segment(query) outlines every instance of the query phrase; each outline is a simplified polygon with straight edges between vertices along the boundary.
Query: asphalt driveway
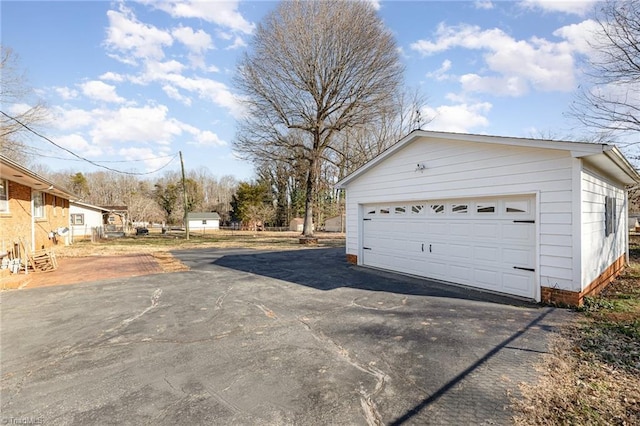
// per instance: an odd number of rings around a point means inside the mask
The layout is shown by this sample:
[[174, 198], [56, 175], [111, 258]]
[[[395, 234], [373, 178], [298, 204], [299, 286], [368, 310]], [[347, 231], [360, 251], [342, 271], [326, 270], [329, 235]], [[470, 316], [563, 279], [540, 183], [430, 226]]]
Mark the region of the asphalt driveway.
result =
[[536, 380], [533, 365], [547, 349], [548, 340], [557, 325], [572, 318], [568, 311], [540, 307], [457, 287], [347, 265], [343, 248], [260, 253], [250, 250], [199, 250], [174, 252], [192, 271], [5, 292], [1, 296], [1, 415], [3, 423], [30, 420], [48, 424], [305, 424], [509, 424], [509, 395], [518, 395], [518, 382]]

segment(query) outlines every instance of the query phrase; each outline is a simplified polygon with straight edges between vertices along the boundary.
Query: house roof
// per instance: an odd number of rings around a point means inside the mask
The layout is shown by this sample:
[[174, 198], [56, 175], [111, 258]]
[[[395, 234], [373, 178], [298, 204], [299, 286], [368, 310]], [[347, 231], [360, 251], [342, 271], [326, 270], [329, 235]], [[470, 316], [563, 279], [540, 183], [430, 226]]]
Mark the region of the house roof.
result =
[[101, 208], [107, 211], [112, 212], [128, 212], [128, 206], [110, 205], [106, 205], [102, 206], [98, 206]]
[[215, 220], [219, 220], [220, 218], [219, 214], [215, 212], [191, 212], [187, 214], [188, 220], [204, 220], [208, 219]]
[[504, 145], [569, 151], [574, 158], [583, 158], [587, 162], [591, 164], [627, 185], [632, 185], [640, 183], [640, 174], [629, 162], [615, 145], [600, 143], [595, 143], [533, 139], [483, 135], [415, 130], [405, 137], [337, 183], [336, 188], [344, 188], [351, 182], [404, 147], [419, 139], [423, 138]]
[[5, 156], [0, 154], [0, 177], [32, 188], [37, 190], [67, 199], [77, 198], [77, 196], [68, 190], [43, 177]]
[[73, 200], [71, 200], [70, 203], [71, 206], [76, 205], [76, 206], [84, 208], [93, 210], [97, 210], [103, 213], [107, 212], [110, 210], [104, 208], [104, 207], [97, 206], [82, 202]]

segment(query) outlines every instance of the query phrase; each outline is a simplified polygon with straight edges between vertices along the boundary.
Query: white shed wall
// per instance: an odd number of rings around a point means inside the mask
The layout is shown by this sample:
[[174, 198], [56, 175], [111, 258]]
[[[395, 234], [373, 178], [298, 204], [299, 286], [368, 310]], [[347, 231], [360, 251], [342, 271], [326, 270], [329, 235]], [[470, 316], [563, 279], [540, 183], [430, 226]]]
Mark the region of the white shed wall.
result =
[[197, 220], [189, 220], [189, 230], [215, 230], [219, 229], [219, 219], [206, 219], [207, 224], [203, 224], [202, 218]]
[[98, 211], [71, 204], [69, 210], [69, 219], [71, 222], [71, 215], [78, 214], [84, 214], [84, 225], [74, 225], [70, 223], [70, 233], [72, 238], [85, 237], [91, 236], [92, 228], [103, 226], [103, 220], [102, 211]]
[[[540, 285], [575, 291], [573, 282], [572, 193], [572, 159], [568, 151], [468, 142], [430, 139], [414, 141], [348, 184], [347, 195], [347, 238], [346, 253], [360, 256], [360, 240], [362, 219], [359, 205], [369, 203], [495, 196], [514, 194], [536, 194], [538, 198], [539, 226], [539, 273]], [[417, 163], [424, 163], [426, 170], [417, 170]]]
[[[587, 286], [618, 258], [626, 254], [627, 243], [626, 239], [627, 227], [627, 202], [624, 188], [616, 185], [610, 180], [592, 170], [584, 169], [581, 174], [582, 188], [581, 194], [582, 212], [582, 275], [581, 290]], [[615, 232], [605, 237], [605, 198], [608, 196], [616, 198], [616, 219]]]

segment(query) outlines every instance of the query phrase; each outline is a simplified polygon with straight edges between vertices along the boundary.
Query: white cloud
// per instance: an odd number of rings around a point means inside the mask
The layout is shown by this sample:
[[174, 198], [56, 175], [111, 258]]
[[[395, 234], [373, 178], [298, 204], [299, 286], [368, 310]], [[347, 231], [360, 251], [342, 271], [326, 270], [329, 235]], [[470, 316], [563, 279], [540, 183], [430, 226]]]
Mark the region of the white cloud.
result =
[[490, 10], [494, 8], [494, 5], [492, 1], [488, 0], [477, 0], [473, 2], [476, 9]]
[[73, 89], [66, 87], [57, 87], [53, 89], [55, 90], [55, 92], [64, 100], [69, 100], [77, 98], [78, 94], [78, 92], [74, 89]]
[[594, 53], [594, 51], [590, 44], [596, 40], [600, 27], [596, 21], [589, 19], [576, 24], [573, 24], [559, 28], [553, 32], [554, 36], [562, 38], [566, 40], [574, 51], [584, 54], [590, 55]]
[[108, 145], [122, 143], [155, 144], [168, 145], [174, 138], [182, 133], [182, 123], [175, 119], [167, 117], [168, 108], [162, 104], [156, 106], [132, 107], [123, 107], [117, 110], [94, 110], [95, 118], [90, 134], [92, 140], [99, 145]]
[[210, 35], [202, 30], [194, 31], [193, 28], [180, 26], [172, 30], [173, 37], [182, 43], [192, 52], [199, 54], [214, 47]]
[[104, 154], [104, 151], [99, 147], [93, 144], [91, 144], [81, 135], [74, 133], [75, 134], [64, 135], [56, 138], [56, 143], [81, 156], [88, 157], [98, 157]]
[[125, 99], [117, 95], [115, 90], [115, 86], [109, 85], [101, 81], [97, 80], [90, 81], [80, 84], [80, 87], [84, 95], [94, 100], [116, 103], [121, 103], [125, 102]]
[[194, 136], [195, 140], [194, 142], [189, 142], [189, 144], [201, 146], [225, 146], [228, 144], [221, 139], [218, 135], [212, 132], [207, 130], [208, 131], [201, 131], [197, 132]]
[[55, 118], [53, 123], [57, 129], [63, 130], [78, 129], [88, 126], [93, 122], [93, 116], [91, 111], [80, 109], [67, 109], [57, 108], [54, 112]]
[[493, 92], [499, 82], [508, 83], [506, 90], [501, 91], [502, 95], [520, 96], [527, 92], [530, 87], [543, 91], [572, 91], [575, 85], [574, 62], [572, 54], [572, 46], [566, 42], [555, 43], [536, 37], [526, 40], [517, 40], [497, 28], [486, 30], [471, 25], [449, 26], [442, 24], [437, 27], [435, 41], [419, 40], [410, 47], [426, 56], [456, 48], [484, 51], [483, 57], [488, 67], [488, 71], [495, 74], [489, 76], [474, 74], [461, 79], [467, 90], [482, 92]]
[[165, 157], [170, 153], [167, 147], [128, 147], [117, 150], [117, 155], [124, 160], [131, 161], [137, 161], [144, 160], [145, 167], [147, 171], [154, 171], [159, 169], [166, 165], [170, 161], [176, 160], [175, 159]]
[[243, 38], [239, 36], [236, 36], [233, 43], [225, 48], [227, 49], [225, 50], [229, 50], [246, 47], [247, 45]]
[[520, 4], [524, 7], [530, 9], [538, 9], [547, 12], [559, 12], [569, 14], [575, 14], [581, 16], [593, 11], [597, 0], [525, 0]]
[[452, 63], [450, 60], [446, 59], [443, 62], [440, 68], [432, 72], [427, 73], [426, 76], [434, 79], [438, 81], [442, 81], [447, 80], [452, 77], [446, 73], [451, 69]]
[[454, 105], [444, 105], [434, 108], [428, 107], [423, 109], [422, 115], [426, 117], [433, 117], [432, 121], [428, 123], [425, 127], [431, 130], [463, 133], [467, 133], [479, 127], [487, 127], [489, 122], [486, 116], [492, 108], [492, 104], [485, 102], [470, 104], [465, 103]]
[[125, 77], [122, 75], [117, 73], [111, 72], [106, 72], [99, 76], [99, 79], [102, 80], [117, 82], [121, 82], [125, 81]]
[[217, 1], [187, 0], [138, 0], [139, 2], [163, 11], [175, 18], [195, 18], [200, 19], [223, 26], [235, 31], [251, 34], [255, 28], [255, 24], [248, 22], [237, 9], [238, 9], [239, 0]]
[[176, 100], [188, 106], [190, 106], [192, 102], [190, 98], [183, 95], [173, 86], [169, 85], [164, 85], [162, 88], [165, 93], [172, 99]]
[[[164, 56], [163, 47], [172, 45], [173, 39], [169, 33], [154, 26], [138, 21], [133, 12], [121, 5], [120, 11], [111, 10], [107, 12], [109, 23], [107, 30], [107, 38], [105, 43], [108, 48], [113, 50], [120, 51], [120, 54], [114, 54], [113, 57], [124, 62], [130, 63], [134, 62], [138, 59], [162, 59]], [[132, 55], [133, 57], [122, 56], [122, 53]]]

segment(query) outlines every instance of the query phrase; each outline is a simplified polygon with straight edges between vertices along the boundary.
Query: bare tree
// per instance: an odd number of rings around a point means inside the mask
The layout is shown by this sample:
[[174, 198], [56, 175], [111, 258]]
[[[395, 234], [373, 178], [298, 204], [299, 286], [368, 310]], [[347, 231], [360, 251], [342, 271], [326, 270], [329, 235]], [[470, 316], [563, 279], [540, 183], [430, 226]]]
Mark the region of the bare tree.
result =
[[571, 110], [571, 115], [588, 127], [608, 131], [640, 131], [640, 0], [619, 1], [607, 0], [596, 14], [597, 28], [591, 46], [594, 50], [587, 74], [593, 86], [580, 90]]
[[47, 120], [47, 110], [41, 101], [32, 99], [33, 93], [27, 82], [25, 75], [19, 68], [17, 55], [11, 48], [0, 46], [0, 103], [3, 112], [10, 116], [0, 115], [0, 151], [6, 156], [24, 164], [28, 162], [29, 157], [25, 148], [25, 143], [22, 138], [27, 131], [18, 121], [28, 126], [32, 126]]
[[341, 148], [335, 142], [336, 133], [369, 122], [392, 101], [402, 82], [403, 70], [394, 38], [386, 28], [370, 3], [362, 1], [287, 1], [283, 2], [258, 25], [250, 49], [239, 62], [236, 84], [242, 95], [248, 113], [240, 123], [235, 145], [237, 151], [251, 159], [303, 160], [308, 165], [306, 182], [304, 236], [313, 236], [312, 207], [318, 174], [327, 151], [337, 151]]

